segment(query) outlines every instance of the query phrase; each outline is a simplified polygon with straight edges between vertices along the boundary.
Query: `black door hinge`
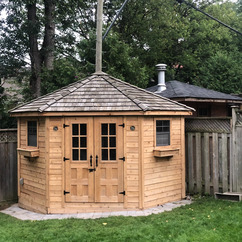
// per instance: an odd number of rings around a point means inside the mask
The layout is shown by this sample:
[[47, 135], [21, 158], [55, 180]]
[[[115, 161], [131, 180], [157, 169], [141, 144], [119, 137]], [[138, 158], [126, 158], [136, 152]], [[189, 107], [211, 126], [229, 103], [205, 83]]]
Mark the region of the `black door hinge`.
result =
[[68, 158], [64, 157], [63, 159], [64, 163], [66, 160], [71, 160]]
[[121, 192], [118, 194], [122, 194], [125, 195], [125, 191]]
[[63, 124], [63, 128], [69, 127], [69, 125]]
[[64, 195], [69, 194], [71, 193], [64, 190]]
[[124, 128], [125, 126], [124, 122], [123, 124], [119, 125], [120, 126]]
[[125, 161], [125, 157], [123, 157], [121, 158], [118, 159], [121, 160]]

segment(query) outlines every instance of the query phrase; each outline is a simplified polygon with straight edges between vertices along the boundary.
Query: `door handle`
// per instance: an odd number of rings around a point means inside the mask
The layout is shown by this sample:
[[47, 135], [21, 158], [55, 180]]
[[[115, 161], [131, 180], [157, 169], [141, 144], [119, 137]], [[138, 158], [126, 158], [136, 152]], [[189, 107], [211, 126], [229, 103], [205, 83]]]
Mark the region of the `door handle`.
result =
[[89, 172], [93, 172], [96, 171], [96, 168], [91, 168], [93, 169], [89, 169], [88, 168]]
[[96, 167], [98, 167], [98, 155], [96, 155]]
[[92, 167], [92, 158], [93, 158], [91, 154], [90, 159], [90, 167]]

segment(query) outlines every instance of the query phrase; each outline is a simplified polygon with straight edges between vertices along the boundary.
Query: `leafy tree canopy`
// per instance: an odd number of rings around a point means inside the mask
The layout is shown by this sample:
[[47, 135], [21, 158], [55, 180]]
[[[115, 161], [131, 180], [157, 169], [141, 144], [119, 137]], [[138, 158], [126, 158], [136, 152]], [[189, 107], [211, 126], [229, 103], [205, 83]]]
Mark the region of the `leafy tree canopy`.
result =
[[[241, 70], [242, 62], [242, 38], [214, 21], [184, 4], [179, 4], [174, 0], [133, 0], [128, 2], [112, 30], [103, 43], [103, 71], [136, 85], [143, 87], [156, 84], [152, 80], [157, 80], [155, 65], [159, 63], [164, 63], [168, 64], [167, 80], [175, 79], [182, 81], [228, 93], [242, 93], [242, 74]], [[0, 78], [4, 77], [19, 76], [29, 77], [30, 88], [25, 89], [25, 97], [29, 98], [47, 93], [94, 72], [95, 60], [95, 37], [97, 0], [91, 0], [1, 0], [0, 5], [0, 12], [6, 14], [6, 18], [0, 18]], [[219, 0], [192, 0], [191, 2], [205, 11], [241, 32], [242, 12], [242, 0], [238, 0], [237, 3]], [[122, 4], [124, 0], [105, 0], [104, 5], [104, 31], [109, 25]]]

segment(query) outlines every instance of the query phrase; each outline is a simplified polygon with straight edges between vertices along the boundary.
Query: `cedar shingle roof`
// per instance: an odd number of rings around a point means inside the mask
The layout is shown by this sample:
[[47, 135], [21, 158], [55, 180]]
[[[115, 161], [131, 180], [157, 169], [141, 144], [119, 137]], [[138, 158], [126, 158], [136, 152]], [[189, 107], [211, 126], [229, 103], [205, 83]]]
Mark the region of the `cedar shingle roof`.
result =
[[71, 84], [63, 88], [15, 108], [11, 111], [12, 113], [27, 112], [60, 112], [105, 111], [191, 111], [192, 109], [184, 105], [152, 93], [110, 76], [104, 73], [94, 73], [93, 75], [84, 79]]
[[[170, 82], [166, 82], [166, 90], [155, 94], [161, 95], [161, 96], [173, 99], [174, 98], [188, 98], [207, 99], [225, 100], [232, 101], [238, 101], [242, 102], [242, 98], [235, 96], [216, 91], [185, 83], [178, 81], [168, 81]], [[151, 92], [156, 92], [158, 88], [158, 85], [156, 85], [145, 89]]]

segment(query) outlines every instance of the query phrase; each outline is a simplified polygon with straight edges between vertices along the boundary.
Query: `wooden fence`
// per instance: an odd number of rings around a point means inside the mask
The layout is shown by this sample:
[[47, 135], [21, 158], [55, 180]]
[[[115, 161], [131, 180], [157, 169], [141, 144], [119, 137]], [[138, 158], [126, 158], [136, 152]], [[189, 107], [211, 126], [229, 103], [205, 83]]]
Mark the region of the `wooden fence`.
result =
[[192, 194], [196, 193], [209, 194], [214, 195], [214, 192], [228, 192], [230, 185], [230, 152], [231, 134], [225, 133], [216, 133], [186, 132], [186, 171], [187, 193]]
[[224, 118], [192, 118], [186, 120], [186, 175], [187, 193], [192, 194], [197, 193], [214, 195], [215, 192], [231, 192], [242, 193], [242, 112], [233, 107], [232, 113], [233, 111], [232, 119]]
[[233, 109], [232, 114], [233, 118], [232, 119], [232, 135], [231, 150], [231, 154], [232, 152], [231, 158], [233, 162], [231, 164], [231, 191], [233, 192], [242, 193], [242, 110]]
[[15, 129], [3, 129], [5, 130], [0, 130], [0, 202], [7, 201], [13, 201], [17, 200], [17, 150], [16, 152], [17, 146], [17, 130]]

